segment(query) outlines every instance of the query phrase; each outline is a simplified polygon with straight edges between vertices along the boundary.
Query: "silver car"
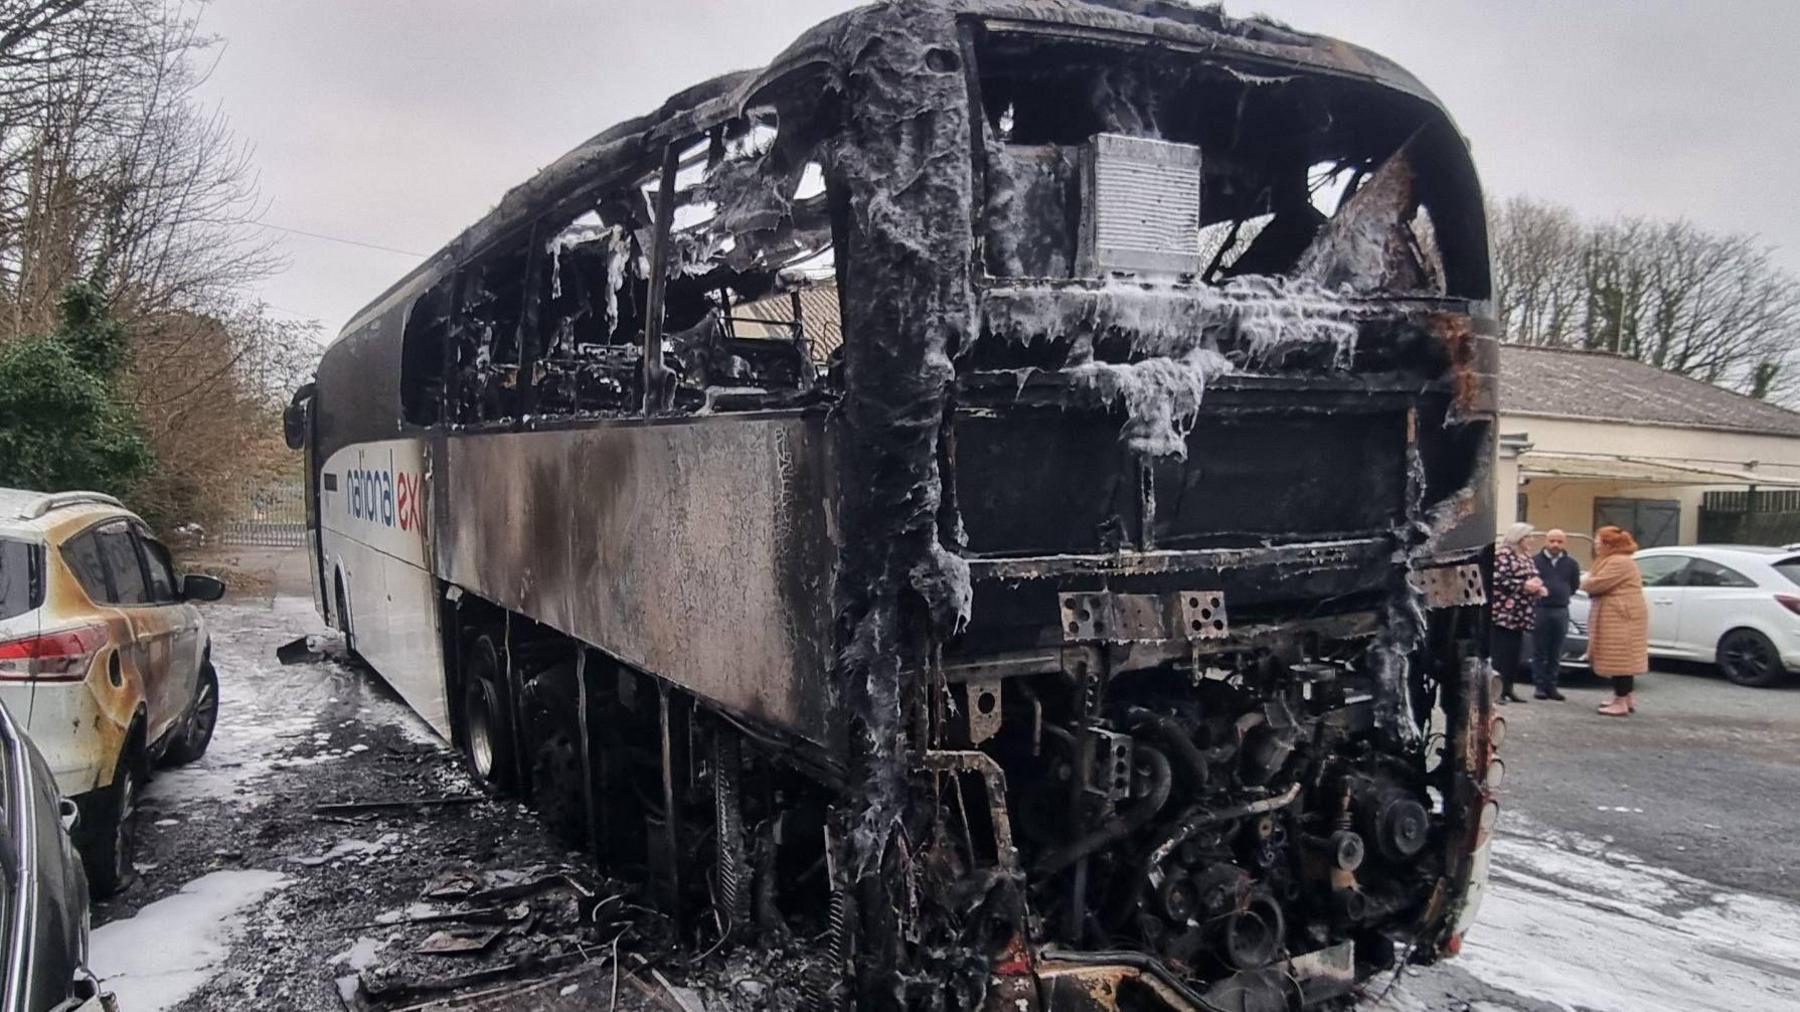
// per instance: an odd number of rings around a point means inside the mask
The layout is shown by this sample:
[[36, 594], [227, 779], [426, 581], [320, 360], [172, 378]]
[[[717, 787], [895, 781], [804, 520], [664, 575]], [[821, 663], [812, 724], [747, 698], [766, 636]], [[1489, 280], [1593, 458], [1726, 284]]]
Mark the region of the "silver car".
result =
[[75, 805], [61, 796], [47, 763], [2, 704], [0, 707], [0, 833], [0, 878], [4, 885], [0, 907], [0, 956], [5, 960], [0, 1012], [98, 1012], [115, 1008], [87, 967], [89, 935], [89, 901], [86, 877], [68, 831], [77, 817]]

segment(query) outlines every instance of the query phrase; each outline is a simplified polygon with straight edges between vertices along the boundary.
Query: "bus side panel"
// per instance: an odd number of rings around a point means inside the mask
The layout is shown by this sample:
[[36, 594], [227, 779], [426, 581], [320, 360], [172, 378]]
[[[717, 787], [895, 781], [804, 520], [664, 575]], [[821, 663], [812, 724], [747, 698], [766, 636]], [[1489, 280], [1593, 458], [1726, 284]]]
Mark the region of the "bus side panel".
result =
[[436, 551], [446, 580], [599, 648], [627, 663], [666, 678], [727, 710], [777, 726], [827, 748], [836, 742], [831, 688], [832, 582], [836, 553], [831, 527], [832, 460], [823, 418], [784, 414], [696, 417], [650, 423], [621, 421], [578, 430], [449, 436], [434, 474], [434, 495], [441, 497]]
[[428, 553], [425, 523], [430, 514], [424, 498], [427, 467], [422, 440], [388, 440], [346, 447], [331, 455], [321, 473], [320, 524], [328, 596], [335, 595], [335, 580], [342, 578], [355, 648], [424, 720], [447, 739], [450, 735], [443, 653], [438, 628], [437, 596]]

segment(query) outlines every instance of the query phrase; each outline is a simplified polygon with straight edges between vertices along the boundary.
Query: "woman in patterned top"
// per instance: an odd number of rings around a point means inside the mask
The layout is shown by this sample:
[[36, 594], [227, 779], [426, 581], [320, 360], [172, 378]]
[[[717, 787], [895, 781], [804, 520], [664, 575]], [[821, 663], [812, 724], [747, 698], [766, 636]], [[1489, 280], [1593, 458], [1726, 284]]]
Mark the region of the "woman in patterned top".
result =
[[1545, 595], [1547, 591], [1524, 544], [1533, 529], [1530, 523], [1515, 523], [1505, 534], [1495, 553], [1490, 600], [1490, 655], [1492, 664], [1503, 680], [1502, 703], [1525, 701], [1514, 692], [1515, 681], [1522, 677], [1529, 678], [1529, 673], [1520, 671], [1524, 655], [1523, 647], [1533, 626], [1537, 599]]

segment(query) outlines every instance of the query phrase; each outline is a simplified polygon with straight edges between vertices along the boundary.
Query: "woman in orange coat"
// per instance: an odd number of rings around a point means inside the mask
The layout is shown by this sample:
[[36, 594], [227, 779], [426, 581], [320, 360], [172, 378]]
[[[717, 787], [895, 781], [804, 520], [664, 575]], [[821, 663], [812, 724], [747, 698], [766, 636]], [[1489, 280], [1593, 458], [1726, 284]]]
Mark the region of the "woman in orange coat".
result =
[[1596, 561], [1590, 572], [1582, 576], [1581, 587], [1591, 598], [1589, 617], [1589, 655], [1594, 674], [1611, 679], [1615, 698], [1599, 707], [1599, 714], [1624, 717], [1635, 711], [1635, 677], [1648, 673], [1648, 610], [1639, 571], [1633, 556], [1638, 547], [1630, 532], [1615, 526], [1604, 526], [1596, 532]]

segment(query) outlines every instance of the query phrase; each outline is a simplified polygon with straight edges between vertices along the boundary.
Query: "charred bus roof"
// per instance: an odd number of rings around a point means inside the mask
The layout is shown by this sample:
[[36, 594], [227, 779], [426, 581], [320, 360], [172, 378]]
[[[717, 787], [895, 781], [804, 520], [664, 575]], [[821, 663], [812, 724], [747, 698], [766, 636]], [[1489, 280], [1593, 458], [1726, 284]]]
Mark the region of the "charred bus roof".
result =
[[1231, 18], [1219, 5], [1196, 7], [1167, 0], [892, 0], [855, 9], [811, 27], [764, 69], [726, 73], [676, 93], [653, 113], [627, 120], [597, 134], [505, 193], [498, 205], [357, 312], [339, 335], [352, 333], [402, 299], [415, 294], [521, 226], [600, 187], [622, 174], [654, 168], [660, 147], [743, 115], [770, 84], [809, 67], [841, 71], [862, 41], [908, 29], [905, 15], [922, 9], [941, 11], [943, 16], [976, 23], [989, 32], [1020, 33], [1104, 44], [1149, 46], [1253, 73], [1322, 75], [1367, 83], [1424, 102], [1447, 127], [1452, 121], [1435, 95], [1407, 70], [1377, 53], [1331, 37], [1297, 31], [1266, 18]]

